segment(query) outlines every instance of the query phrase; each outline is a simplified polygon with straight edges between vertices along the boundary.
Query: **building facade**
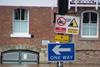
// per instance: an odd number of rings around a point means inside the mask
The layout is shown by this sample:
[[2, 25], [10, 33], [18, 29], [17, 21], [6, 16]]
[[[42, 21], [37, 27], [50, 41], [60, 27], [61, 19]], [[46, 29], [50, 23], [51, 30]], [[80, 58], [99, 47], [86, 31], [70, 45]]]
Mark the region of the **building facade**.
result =
[[[17, 49], [27, 49], [39, 52], [40, 56], [40, 63], [48, 63], [47, 58], [47, 45], [43, 45], [42, 42], [46, 40], [49, 40], [50, 42], [54, 42], [54, 38], [56, 33], [54, 32], [54, 28], [55, 24], [53, 23], [54, 17], [54, 13], [58, 13], [57, 2], [56, 0], [52, 1], [48, 0], [42, 1], [44, 2], [39, 3], [40, 1], [35, 2], [34, 0], [30, 0], [29, 2], [25, 1], [24, 5], [22, 1], [21, 3], [20, 0], [11, 1], [11, 2], [7, 0], [1, 0], [0, 5], [0, 51], [2, 52], [6, 50]], [[89, 64], [87, 63], [94, 64], [100, 64], [100, 27], [100, 11], [99, 4], [100, 2], [95, 0], [77, 0], [79, 1], [73, 0], [69, 0], [69, 5], [68, 15], [72, 15], [80, 17], [80, 31], [79, 35], [73, 35], [72, 41], [75, 43], [76, 54], [76, 58], [74, 63], [84, 63]], [[33, 4], [34, 2], [34, 6]], [[50, 3], [47, 3], [48, 2]]]

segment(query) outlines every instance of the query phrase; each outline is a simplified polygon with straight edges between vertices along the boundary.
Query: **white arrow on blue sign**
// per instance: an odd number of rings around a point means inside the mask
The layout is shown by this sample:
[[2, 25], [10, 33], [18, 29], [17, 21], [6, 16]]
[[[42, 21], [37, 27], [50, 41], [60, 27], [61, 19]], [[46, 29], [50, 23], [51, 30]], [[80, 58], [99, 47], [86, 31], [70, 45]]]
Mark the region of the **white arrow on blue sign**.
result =
[[71, 50], [71, 48], [61, 48], [60, 49], [61, 45], [57, 45], [51, 50], [57, 55], [61, 55], [60, 51], [61, 52], [70, 52]]
[[75, 55], [74, 44], [72, 43], [52, 43], [48, 44], [48, 61], [74, 61], [75, 57]]

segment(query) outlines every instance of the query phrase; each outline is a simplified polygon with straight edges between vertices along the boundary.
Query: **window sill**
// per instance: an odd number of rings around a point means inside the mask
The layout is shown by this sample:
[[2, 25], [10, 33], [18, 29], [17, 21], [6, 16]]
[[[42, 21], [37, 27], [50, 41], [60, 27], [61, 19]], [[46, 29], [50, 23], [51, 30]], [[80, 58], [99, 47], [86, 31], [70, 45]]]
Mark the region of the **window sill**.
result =
[[80, 37], [80, 40], [100, 40], [99, 37]]
[[20, 33], [17, 33], [9, 35], [12, 37], [22, 37], [25, 38], [23, 37], [27, 38], [31, 38], [31, 34], [24, 34]]

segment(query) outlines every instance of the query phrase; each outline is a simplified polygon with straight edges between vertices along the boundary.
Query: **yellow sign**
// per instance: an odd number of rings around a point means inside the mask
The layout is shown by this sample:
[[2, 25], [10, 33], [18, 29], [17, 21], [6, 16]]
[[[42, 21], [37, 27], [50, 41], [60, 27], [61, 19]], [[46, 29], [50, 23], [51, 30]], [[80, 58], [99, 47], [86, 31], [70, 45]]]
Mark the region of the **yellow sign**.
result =
[[74, 17], [73, 19], [69, 25], [69, 27], [76, 27], [77, 29], [78, 25], [76, 21]]
[[80, 32], [76, 29], [68, 29], [69, 34], [70, 33], [73, 33], [76, 34]]
[[61, 35], [59, 34], [55, 36], [55, 41], [58, 42], [66, 43], [70, 41], [70, 37], [67, 35]]
[[71, 22], [70, 20], [66, 31], [67, 34], [75, 34], [73, 35], [77, 34], [75, 35], [79, 34], [79, 18], [77, 17], [71, 17]]

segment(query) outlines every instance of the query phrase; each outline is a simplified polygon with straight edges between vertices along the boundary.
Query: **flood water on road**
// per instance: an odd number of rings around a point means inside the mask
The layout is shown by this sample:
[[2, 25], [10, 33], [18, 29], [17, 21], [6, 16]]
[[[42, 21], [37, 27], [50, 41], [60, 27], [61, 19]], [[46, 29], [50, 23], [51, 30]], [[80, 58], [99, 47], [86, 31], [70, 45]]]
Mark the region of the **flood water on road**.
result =
[[[0, 67], [57, 67], [57, 65], [55, 64], [0, 64]], [[64, 64], [63, 67], [100, 67], [99, 63], [98, 65], [94, 64], [96, 65], [92, 64]]]

